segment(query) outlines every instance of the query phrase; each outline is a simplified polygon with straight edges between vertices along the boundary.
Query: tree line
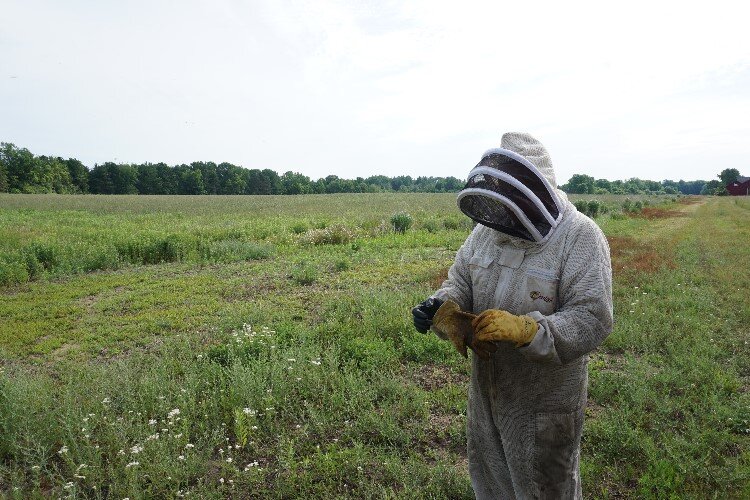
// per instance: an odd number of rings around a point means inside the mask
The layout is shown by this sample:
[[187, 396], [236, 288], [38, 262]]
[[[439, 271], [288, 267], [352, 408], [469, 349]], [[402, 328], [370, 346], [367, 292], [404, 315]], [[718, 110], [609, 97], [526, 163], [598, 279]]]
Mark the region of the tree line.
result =
[[566, 192], [573, 194], [672, 194], [695, 195], [727, 195], [726, 186], [737, 179], [740, 175], [739, 170], [732, 168], [727, 168], [717, 175], [718, 180], [673, 181], [673, 180], [654, 181], [635, 178], [611, 181], [604, 179], [596, 179], [591, 176], [583, 174], [574, 174], [566, 184], [559, 187]]
[[[95, 165], [91, 170], [77, 159], [34, 155], [28, 149], [2, 142], [0, 146], [0, 192], [22, 193], [101, 194], [140, 194], [153, 195], [186, 194], [197, 195], [206, 194], [251, 195], [398, 192], [458, 192], [465, 182], [455, 177], [402, 176], [390, 177], [378, 175], [365, 178], [345, 179], [332, 175], [315, 180], [300, 173], [289, 171], [281, 175], [270, 169], [248, 169], [229, 163], [199, 162], [170, 166], [164, 163], [127, 164], [108, 162]], [[577, 173], [560, 188], [569, 193], [588, 194], [723, 194], [725, 186], [740, 174], [736, 169], [725, 169], [719, 176], [721, 180], [702, 181], [652, 181], [635, 178], [611, 181]]]
[[463, 187], [464, 182], [456, 177], [419, 177], [403, 176], [389, 177], [382, 175], [344, 179], [334, 175], [314, 180], [300, 173], [289, 171], [281, 175], [270, 169], [247, 169], [230, 163], [198, 162], [173, 166], [161, 163], [126, 164], [107, 162], [95, 165], [90, 171], [80, 160], [34, 155], [26, 149], [7, 143], [0, 143], [0, 192], [24, 193], [137, 194], [189, 194], [193, 195], [210, 194], [240, 195], [357, 193], [364, 192], [455, 192]]

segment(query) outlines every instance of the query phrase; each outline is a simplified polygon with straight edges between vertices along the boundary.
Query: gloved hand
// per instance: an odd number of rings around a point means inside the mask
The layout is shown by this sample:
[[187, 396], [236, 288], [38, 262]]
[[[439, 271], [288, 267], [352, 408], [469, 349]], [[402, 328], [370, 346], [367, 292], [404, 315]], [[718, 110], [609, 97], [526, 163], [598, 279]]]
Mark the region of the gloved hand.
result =
[[443, 303], [443, 301], [437, 298], [431, 297], [429, 298], [412, 309], [414, 324], [417, 331], [421, 333], [426, 333], [431, 326], [434, 315]]
[[486, 359], [497, 349], [495, 345], [489, 342], [485, 342], [474, 340], [472, 326], [472, 320], [477, 317], [473, 314], [461, 311], [459, 306], [454, 302], [449, 300], [440, 306], [432, 321], [432, 329], [437, 333], [446, 337], [451, 341], [458, 352], [466, 358], [467, 357], [467, 347], [471, 348], [476, 354], [485, 359]]
[[517, 316], [503, 310], [490, 309], [483, 312], [472, 321], [475, 338], [482, 341], [511, 341], [516, 343], [517, 348], [532, 341], [538, 329], [538, 325], [536, 321], [527, 315]]

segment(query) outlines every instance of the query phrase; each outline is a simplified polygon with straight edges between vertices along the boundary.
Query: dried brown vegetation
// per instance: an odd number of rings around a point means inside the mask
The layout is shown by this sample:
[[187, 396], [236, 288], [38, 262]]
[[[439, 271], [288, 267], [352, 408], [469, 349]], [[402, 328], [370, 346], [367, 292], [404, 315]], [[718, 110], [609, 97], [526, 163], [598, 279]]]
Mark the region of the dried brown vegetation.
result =
[[658, 251], [655, 245], [629, 237], [613, 236], [608, 236], [608, 240], [610, 248], [610, 253], [612, 261], [612, 269], [615, 274], [631, 271], [647, 273], [653, 273], [665, 267], [671, 268], [675, 267], [673, 260], [664, 252]]

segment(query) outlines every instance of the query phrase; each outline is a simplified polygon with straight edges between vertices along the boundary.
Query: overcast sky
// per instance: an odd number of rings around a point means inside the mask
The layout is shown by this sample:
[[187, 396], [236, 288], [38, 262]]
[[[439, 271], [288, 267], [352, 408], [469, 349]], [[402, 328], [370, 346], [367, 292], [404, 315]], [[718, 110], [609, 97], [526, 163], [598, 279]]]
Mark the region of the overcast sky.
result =
[[612, 179], [711, 179], [723, 168], [733, 167], [750, 176], [750, 31], [743, 2], [703, 1], [699, 9], [688, 2], [560, 2], [315, 1], [297, 2], [279, 0], [77, 1], [0, 0], [0, 139], [39, 153], [78, 158], [89, 166], [106, 161], [184, 163], [198, 160], [227, 161], [247, 167], [299, 171], [315, 179], [332, 173], [344, 177], [409, 174], [465, 177], [485, 149], [498, 146], [502, 131], [529, 131], [550, 150], [560, 184], [576, 172]]

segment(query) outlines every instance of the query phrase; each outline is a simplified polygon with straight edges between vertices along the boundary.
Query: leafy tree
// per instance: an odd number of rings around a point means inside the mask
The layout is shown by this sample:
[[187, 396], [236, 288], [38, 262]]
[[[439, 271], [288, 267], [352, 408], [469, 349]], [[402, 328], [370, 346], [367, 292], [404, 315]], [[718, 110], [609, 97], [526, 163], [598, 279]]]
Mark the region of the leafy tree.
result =
[[7, 192], [9, 189], [7, 172], [7, 168], [4, 163], [0, 162], [0, 192]]
[[56, 158], [44, 156], [40, 156], [32, 159], [30, 169], [24, 172], [24, 180], [21, 186], [21, 191], [27, 193], [68, 193], [73, 191], [70, 175], [65, 164]]
[[175, 169], [177, 169], [177, 173], [179, 189], [179, 194], [183, 194], [196, 195], [205, 194], [205, 190], [201, 170], [197, 168], [192, 168], [187, 165], [181, 165]]
[[30, 182], [29, 176], [34, 167], [34, 157], [32, 153], [24, 148], [20, 149], [11, 143], [0, 143], [0, 162], [6, 167], [8, 188], [8, 192], [24, 192], [24, 186], [28, 186]]
[[409, 176], [396, 176], [391, 181], [391, 187], [394, 191], [398, 191], [403, 190], [402, 188], [406, 186], [407, 190], [411, 187], [413, 183], [413, 179]]
[[150, 195], [163, 194], [163, 184], [158, 171], [155, 165], [150, 163], [145, 163], [143, 164], [137, 165], [137, 177], [136, 186], [139, 194]]
[[726, 186], [736, 181], [740, 174], [739, 170], [732, 168], [726, 168], [717, 175], [725, 187]]
[[310, 178], [299, 173], [295, 173], [291, 171], [287, 171], [281, 176], [281, 180], [284, 194], [305, 194], [311, 192]]
[[391, 180], [389, 177], [382, 175], [375, 175], [377, 176], [372, 176], [365, 179], [365, 181], [368, 185], [377, 186], [380, 190], [387, 191], [391, 189]]
[[245, 192], [246, 184], [246, 178], [241, 167], [236, 166], [230, 163], [224, 162], [218, 165], [216, 169], [219, 185], [218, 194], [242, 194]]
[[705, 183], [700, 193], [702, 195], [721, 195], [726, 193], [726, 189], [725, 184], [723, 184], [718, 180], [712, 180]]
[[593, 177], [583, 174], [574, 174], [568, 182], [568, 183], [562, 186], [563, 190], [569, 193], [576, 194], [593, 194], [594, 192], [595, 179]]
[[612, 184], [609, 180], [605, 179], [597, 179], [594, 183], [594, 189], [595, 193], [599, 192], [603, 194], [607, 193], [611, 193], [612, 189]]
[[136, 167], [132, 165], [120, 165], [112, 164], [110, 166], [113, 185], [115, 194], [139, 194], [136, 185], [138, 178], [138, 172]]
[[89, 171], [83, 163], [76, 159], [71, 158], [66, 160], [58, 157], [58, 161], [63, 162], [67, 167], [74, 190], [80, 193], [88, 193], [88, 179]]
[[200, 171], [202, 180], [204, 194], [219, 194], [221, 190], [221, 185], [217, 169], [217, 165], [213, 162], [194, 162], [189, 165], [192, 169]]
[[96, 164], [89, 174], [89, 189], [92, 194], [114, 194], [114, 189], [113, 182], [110, 175], [110, 170], [107, 164], [100, 165]]
[[179, 190], [178, 179], [175, 170], [164, 163], [160, 162], [155, 165], [161, 184], [161, 190], [158, 194], [179, 194]]

